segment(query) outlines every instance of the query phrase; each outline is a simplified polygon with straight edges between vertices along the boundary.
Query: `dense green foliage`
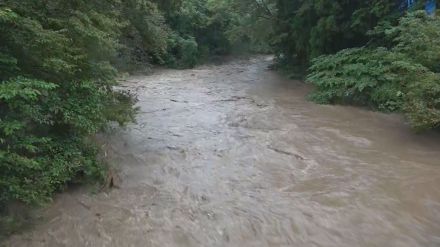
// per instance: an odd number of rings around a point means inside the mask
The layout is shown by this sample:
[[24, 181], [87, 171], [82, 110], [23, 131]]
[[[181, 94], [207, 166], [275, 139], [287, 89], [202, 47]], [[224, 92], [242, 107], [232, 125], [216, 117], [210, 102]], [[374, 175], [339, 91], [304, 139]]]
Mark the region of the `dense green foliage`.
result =
[[141, 69], [153, 64], [167, 65], [181, 68], [192, 67], [205, 58], [214, 55], [223, 55], [248, 46], [260, 45], [264, 42], [256, 42], [249, 27], [253, 15], [242, 15], [245, 8], [241, 1], [227, 0], [166, 0], [87, 0], [47, 0], [43, 1], [25, 0], [3, 0], [0, 4], [0, 200], [1, 207], [12, 201], [19, 201], [31, 204], [47, 201], [54, 192], [62, 188], [68, 183], [82, 179], [103, 177], [103, 167], [96, 159], [97, 150], [90, 140], [91, 136], [104, 128], [111, 122], [125, 123], [134, 119], [133, 100], [131, 96], [114, 89], [119, 72]]
[[96, 149], [87, 138], [105, 127], [109, 121], [127, 122], [133, 118], [132, 99], [127, 95], [113, 90], [114, 81], [117, 71], [111, 64], [117, 57], [120, 48], [118, 27], [122, 27], [113, 10], [106, 8], [98, 1], [52, 1], [40, 2], [30, 1], [5, 1], [0, 9], [0, 69], [0, 204], [15, 200], [30, 203], [39, 203], [49, 199], [52, 193], [61, 188], [67, 183], [78, 179], [102, 177], [102, 167], [96, 159]]
[[342, 0], [275, 0], [277, 11], [275, 17], [275, 36], [273, 41], [276, 53], [280, 58], [280, 62], [301, 65], [307, 65], [311, 59], [323, 54], [330, 54], [345, 48], [360, 46], [364, 45], [368, 40], [366, 33], [373, 28], [380, 22], [395, 19], [397, 7], [397, 1], [393, 0], [378, 0], [368, 1], [356, 0], [352, 1]]
[[428, 17], [424, 12], [414, 12], [400, 19], [399, 25], [387, 28], [379, 27], [374, 31], [375, 35], [382, 31], [383, 37], [391, 47], [364, 47], [344, 50], [333, 55], [323, 56], [315, 59], [310, 69], [308, 80], [316, 86], [316, 90], [312, 95], [313, 99], [321, 103], [350, 103], [366, 105], [385, 111], [396, 112], [404, 112], [414, 128], [421, 130], [440, 127], [440, 17]]
[[30, 204], [41, 203], [50, 199], [52, 194], [69, 183], [90, 178], [103, 178], [103, 167], [95, 158], [99, 151], [90, 138], [113, 122], [124, 124], [134, 119], [134, 99], [126, 93], [115, 90], [117, 76], [121, 72], [141, 69], [156, 64], [180, 68], [192, 67], [209, 57], [237, 52], [275, 52], [281, 63], [307, 66], [313, 61], [308, 78], [317, 87], [312, 99], [322, 103], [349, 103], [370, 106], [387, 112], [404, 112], [414, 127], [421, 130], [440, 127], [440, 20], [417, 11], [399, 20], [400, 13], [394, 0], [350, 1], [342, 0], [97, 0], [44, 0], [2, 0], [0, 6], [0, 208], [13, 200]]
[[262, 26], [268, 23], [263, 21], [258, 22], [258, 18], [251, 14], [242, 14], [249, 11], [248, 6], [243, 6], [241, 1], [237, 0], [185, 0], [173, 5], [165, 11], [167, 22], [172, 31], [169, 37], [167, 63], [172, 66], [177, 67], [191, 67], [200, 61], [209, 57], [219, 55], [226, 55], [231, 53], [255, 51], [268, 51], [267, 41], [263, 37], [267, 32], [262, 32], [254, 29], [256, 24]]
[[121, 33], [121, 48], [116, 64], [118, 68], [125, 70], [137, 70], [151, 63], [163, 63], [167, 53], [167, 41], [169, 34], [169, 30], [165, 22], [166, 21], [156, 4], [148, 0], [125, 0], [123, 1], [116, 1], [118, 4], [114, 10], [117, 14], [118, 22], [122, 23], [121, 28], [118, 32]]
[[294, 71], [303, 70], [311, 65], [307, 79], [316, 86], [316, 90], [310, 97], [319, 103], [339, 103], [364, 105], [387, 112], [404, 112], [412, 126], [419, 130], [424, 130], [439, 127], [440, 123], [439, 103], [440, 37], [440, 23], [438, 17], [429, 17], [415, 10], [423, 7], [424, 1], [418, 1], [406, 17], [401, 5], [405, 1], [385, 0], [362, 1], [328, 0], [267, 0], [258, 2], [266, 6], [266, 15], [272, 19], [274, 29], [270, 40], [278, 59], [278, 64]]

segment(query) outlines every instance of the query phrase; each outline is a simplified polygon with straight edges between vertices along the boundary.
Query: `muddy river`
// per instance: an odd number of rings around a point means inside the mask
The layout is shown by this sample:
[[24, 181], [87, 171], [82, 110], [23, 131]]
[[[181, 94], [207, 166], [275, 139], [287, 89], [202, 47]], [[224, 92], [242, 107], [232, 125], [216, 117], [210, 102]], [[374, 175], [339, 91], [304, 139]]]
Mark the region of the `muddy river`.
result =
[[288, 80], [266, 68], [272, 62], [265, 56], [249, 59], [235, 60], [219, 65], [205, 65], [192, 70], [161, 70], [149, 76], [133, 76], [125, 83], [126, 87], [138, 94], [140, 111], [137, 123], [101, 136], [108, 161], [118, 170], [120, 181], [116, 189], [96, 194], [85, 191], [70, 192], [59, 195], [51, 206], [43, 211], [44, 219], [31, 230], [7, 240], [6, 246], [66, 246], [91, 247], [110, 246], [121, 247], [228, 246], [239, 247], [250, 246], [397, 247], [440, 246], [440, 137], [439, 133], [414, 134], [400, 116], [383, 114], [353, 107], [316, 105], [304, 99], [311, 88], [300, 82]]

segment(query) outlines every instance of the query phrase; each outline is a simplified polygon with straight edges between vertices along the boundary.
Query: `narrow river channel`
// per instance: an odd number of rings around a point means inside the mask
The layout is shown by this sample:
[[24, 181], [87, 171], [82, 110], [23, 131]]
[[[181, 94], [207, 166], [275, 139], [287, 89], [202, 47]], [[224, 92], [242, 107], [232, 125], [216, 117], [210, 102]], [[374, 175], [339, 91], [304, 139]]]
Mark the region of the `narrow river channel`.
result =
[[440, 134], [434, 132], [418, 135], [412, 132], [400, 115], [389, 115], [353, 107], [316, 105], [305, 98], [311, 87], [301, 82], [288, 80], [267, 68], [271, 61], [266, 57], [255, 57], [251, 59], [233, 60], [220, 65], [205, 65], [192, 70], [161, 70], [149, 76], [131, 76], [124, 86], [138, 94], [140, 111], [137, 123], [101, 136], [109, 162], [118, 170], [121, 182], [116, 189], [94, 195], [85, 191], [70, 192], [59, 195], [51, 206], [43, 212], [44, 221], [25, 233], [13, 237], [6, 242], [7, 246], [59, 246], [98, 247], [102, 246], [129, 247], [220, 246], [247, 247], [269, 246], [370, 247], [429, 247], [440, 246]]

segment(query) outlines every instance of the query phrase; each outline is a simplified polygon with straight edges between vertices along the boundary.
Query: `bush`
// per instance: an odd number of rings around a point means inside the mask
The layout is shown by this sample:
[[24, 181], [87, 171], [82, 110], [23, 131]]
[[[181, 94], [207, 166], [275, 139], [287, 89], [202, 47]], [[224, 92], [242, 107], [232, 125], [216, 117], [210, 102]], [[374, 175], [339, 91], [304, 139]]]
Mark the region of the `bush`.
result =
[[408, 80], [415, 73], [420, 72], [423, 68], [415, 67], [410, 63], [404, 61], [404, 55], [391, 52], [385, 48], [370, 49], [364, 48], [355, 48], [341, 51], [334, 55], [320, 57], [314, 60], [310, 69], [311, 73], [308, 75], [307, 80], [316, 86], [316, 91], [310, 95], [314, 101], [321, 103], [347, 103], [363, 105], [368, 105], [386, 111], [397, 111], [401, 109], [403, 98], [403, 94], [400, 89], [404, 86], [404, 80]]
[[409, 85], [405, 104], [403, 109], [406, 115], [413, 127], [420, 131], [440, 127], [440, 74], [429, 73], [428, 74], [420, 78]]
[[388, 39], [392, 39], [395, 45], [394, 49], [392, 50], [406, 54], [413, 61], [421, 64], [434, 72], [440, 72], [440, 17], [427, 16], [423, 11], [416, 11], [418, 12], [411, 13], [407, 16], [400, 19], [399, 25], [388, 30], [385, 35]]
[[[17, 200], [29, 203], [39, 203], [48, 200], [53, 192], [61, 188], [67, 183], [79, 178], [102, 178], [103, 166], [95, 160], [97, 149], [88, 141], [88, 136], [95, 133], [103, 128], [109, 120], [108, 111], [114, 105], [121, 105], [112, 94], [98, 88], [95, 84], [88, 82], [70, 83], [68, 87], [62, 88], [59, 85], [38, 80], [18, 77], [2, 82], [0, 86], [1, 117], [0, 122], [0, 168], [2, 172], [0, 176], [0, 202], [5, 202]], [[122, 123], [130, 118], [125, 119], [116, 119]]]
[[124, 93], [113, 90], [117, 70], [112, 66], [112, 62], [116, 57], [121, 46], [118, 40], [121, 26], [114, 11], [96, 1], [67, 1], [54, 0], [42, 2], [28, 0], [20, 1], [6, 0], [0, 7], [0, 70], [0, 209], [4, 209], [10, 201], [19, 201], [28, 204], [38, 204], [48, 201], [54, 192], [61, 189], [68, 183], [90, 178], [102, 178], [104, 167], [96, 159], [97, 149], [89, 140], [90, 136], [105, 128], [113, 120], [123, 124], [134, 119], [133, 99]]
[[198, 45], [194, 37], [184, 38], [176, 34], [172, 34], [169, 39], [168, 50], [169, 48], [168, 54], [166, 62], [169, 66], [176, 68], [191, 68], [195, 66], [198, 62], [200, 57], [199, 52]]
[[365, 105], [387, 112], [403, 112], [409, 119], [413, 127], [419, 130], [424, 130], [439, 127], [440, 123], [440, 75], [438, 71], [438, 65], [440, 61], [440, 25], [438, 17], [429, 17], [421, 12], [416, 12], [403, 17], [398, 26], [389, 28], [384, 31], [385, 38], [391, 41], [392, 45], [391, 49], [366, 47], [343, 50], [333, 55], [323, 56], [313, 60], [307, 80], [316, 86], [316, 90], [310, 95], [313, 100], [320, 103], [345, 103]]

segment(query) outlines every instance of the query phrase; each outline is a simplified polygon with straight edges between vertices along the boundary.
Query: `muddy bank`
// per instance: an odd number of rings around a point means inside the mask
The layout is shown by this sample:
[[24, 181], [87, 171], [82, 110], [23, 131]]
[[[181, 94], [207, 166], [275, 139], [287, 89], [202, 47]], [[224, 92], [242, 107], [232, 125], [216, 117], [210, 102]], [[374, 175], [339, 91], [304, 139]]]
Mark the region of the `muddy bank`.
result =
[[364, 246], [411, 247], [440, 245], [440, 135], [433, 133], [415, 135], [398, 115], [388, 115], [351, 107], [316, 105], [305, 100], [309, 87], [299, 82], [290, 81], [265, 68], [271, 63], [268, 58], [261, 57], [248, 60], [235, 60], [219, 66], [210, 65], [191, 70], [163, 70], [149, 77], [141, 76], [131, 77], [124, 85], [138, 93], [140, 112], [137, 122], [125, 130], [115, 129], [113, 133], [101, 137], [106, 144], [107, 154], [111, 164], [118, 168], [121, 181], [120, 188], [96, 195], [81, 192], [61, 194], [43, 216], [48, 220], [32, 231], [13, 237], [7, 242], [7, 246], [238, 246], [327, 246], [341, 247]]

